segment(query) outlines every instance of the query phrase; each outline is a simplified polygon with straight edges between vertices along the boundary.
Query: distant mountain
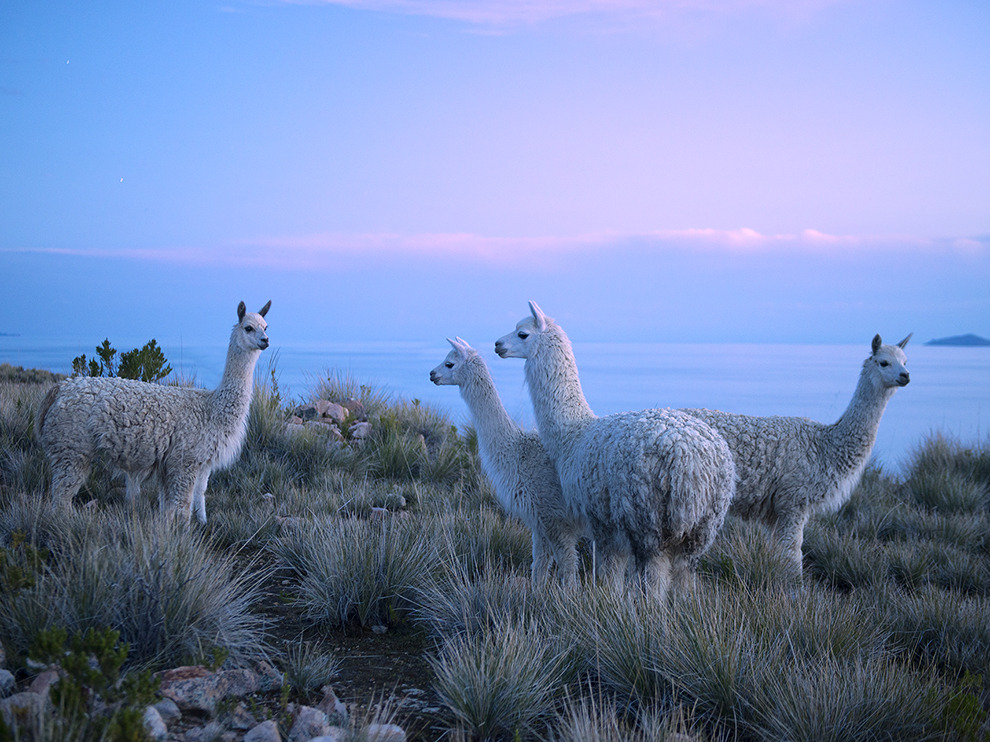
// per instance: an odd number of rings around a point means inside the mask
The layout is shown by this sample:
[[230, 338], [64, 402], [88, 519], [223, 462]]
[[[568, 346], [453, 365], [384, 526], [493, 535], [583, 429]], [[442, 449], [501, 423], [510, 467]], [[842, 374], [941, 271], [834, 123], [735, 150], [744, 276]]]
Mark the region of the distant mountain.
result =
[[924, 344], [928, 346], [950, 346], [979, 347], [990, 346], [990, 340], [971, 333], [962, 335], [954, 336], [930, 340]]

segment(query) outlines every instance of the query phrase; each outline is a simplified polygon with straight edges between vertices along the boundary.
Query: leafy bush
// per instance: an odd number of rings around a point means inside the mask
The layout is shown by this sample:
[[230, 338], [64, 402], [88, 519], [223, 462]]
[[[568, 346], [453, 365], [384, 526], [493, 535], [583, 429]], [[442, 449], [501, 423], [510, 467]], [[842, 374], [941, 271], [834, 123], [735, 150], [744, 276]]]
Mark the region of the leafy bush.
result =
[[116, 349], [112, 347], [108, 339], [95, 348], [96, 358], [87, 360], [85, 353], [72, 360], [73, 376], [110, 377], [139, 380], [147, 382], [156, 382], [168, 376], [172, 370], [156, 340], [152, 339], [141, 348], [121, 353], [118, 362]]

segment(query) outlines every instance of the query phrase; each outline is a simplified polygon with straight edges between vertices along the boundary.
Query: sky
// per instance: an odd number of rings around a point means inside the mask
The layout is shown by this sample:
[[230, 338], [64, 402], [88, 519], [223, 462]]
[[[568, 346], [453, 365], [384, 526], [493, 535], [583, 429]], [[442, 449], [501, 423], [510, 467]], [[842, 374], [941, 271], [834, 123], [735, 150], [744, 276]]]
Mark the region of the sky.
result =
[[990, 338], [990, 5], [977, 0], [410, 0], [79, 2], [4, 0], [0, 19], [0, 332], [28, 337], [61, 334], [139, 344], [150, 337], [225, 342], [238, 300], [256, 309], [269, 299], [272, 342], [438, 339], [459, 334], [479, 346], [509, 331], [534, 299], [578, 341], [864, 343], [875, 333], [923, 340], [970, 331]]

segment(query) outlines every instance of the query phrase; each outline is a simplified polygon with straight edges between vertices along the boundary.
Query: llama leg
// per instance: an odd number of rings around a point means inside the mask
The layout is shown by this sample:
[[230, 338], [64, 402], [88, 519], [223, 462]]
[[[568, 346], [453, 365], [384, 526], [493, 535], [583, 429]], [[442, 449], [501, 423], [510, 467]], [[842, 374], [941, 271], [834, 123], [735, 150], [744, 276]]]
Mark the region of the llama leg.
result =
[[192, 498], [192, 510], [199, 522], [205, 525], [206, 521], [205, 494], [210, 473], [208, 469], [204, 467], [204, 470], [197, 476]]
[[672, 561], [670, 555], [665, 552], [661, 552], [637, 561], [641, 564], [640, 571], [643, 589], [648, 592], [652, 592], [662, 598], [668, 593], [672, 580]]
[[127, 503], [133, 507], [137, 505], [141, 490], [141, 486], [144, 479], [143, 474], [131, 472], [125, 472], [125, 479], [126, 483], [125, 494], [125, 499]]
[[803, 531], [809, 517], [807, 513], [798, 513], [792, 517], [778, 520], [774, 529], [776, 538], [784, 553], [789, 559], [793, 576], [801, 581], [803, 571], [803, 556], [802, 552], [803, 536]]
[[73, 499], [85, 482], [90, 472], [93, 452], [79, 447], [62, 447], [55, 455], [49, 455], [52, 473], [52, 498], [66, 507], [70, 506]]
[[193, 502], [193, 493], [196, 483], [196, 478], [195, 474], [182, 466], [180, 472], [170, 473], [166, 479], [165, 488], [168, 512], [170, 518], [186, 523], [190, 521]]
[[692, 592], [696, 586], [696, 573], [697, 559], [687, 555], [679, 554], [673, 557], [672, 564], [672, 583], [675, 589], [685, 592]]
[[557, 566], [558, 576], [562, 584], [569, 586], [576, 586], [578, 567], [577, 539], [560, 537], [554, 546], [553, 555]]
[[546, 580], [549, 574], [551, 556], [547, 539], [541, 536], [534, 530], [532, 533], [532, 556], [531, 577], [533, 584], [543, 584]]

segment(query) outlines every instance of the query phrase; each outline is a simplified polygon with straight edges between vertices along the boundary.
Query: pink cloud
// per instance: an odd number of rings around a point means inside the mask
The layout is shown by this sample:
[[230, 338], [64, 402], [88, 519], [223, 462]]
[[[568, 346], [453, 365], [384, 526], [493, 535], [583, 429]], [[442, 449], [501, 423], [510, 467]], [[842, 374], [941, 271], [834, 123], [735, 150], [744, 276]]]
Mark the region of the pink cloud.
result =
[[[612, 19], [619, 22], [665, 19], [678, 14], [729, 14], [754, 10], [770, 11], [790, 18], [806, 16], [824, 7], [845, 0], [379, 0], [308, 0], [308, 2], [343, 6], [363, 10], [438, 17], [483, 26], [495, 26], [530, 25], [561, 18], [587, 16]], [[307, 2], [307, 0], [285, 0], [289, 2]]]
[[653, 251], [712, 252], [739, 255], [776, 252], [817, 254], [841, 251], [885, 252], [909, 248], [916, 251], [979, 254], [990, 251], [990, 241], [979, 238], [955, 238], [936, 240], [906, 236], [877, 236], [833, 235], [809, 228], [795, 234], [763, 234], [748, 227], [728, 230], [692, 228], [635, 234], [613, 232], [564, 237], [495, 237], [466, 233], [429, 233], [415, 234], [381, 233], [355, 234], [324, 233], [300, 235], [267, 235], [231, 241], [212, 247], [172, 246], [124, 249], [24, 248], [18, 252], [27, 252], [154, 261], [195, 266], [232, 264], [290, 270], [335, 268], [351, 262], [418, 257], [428, 260], [447, 260], [462, 264], [509, 266], [517, 264], [537, 269], [559, 267], [560, 256], [645, 248]]

